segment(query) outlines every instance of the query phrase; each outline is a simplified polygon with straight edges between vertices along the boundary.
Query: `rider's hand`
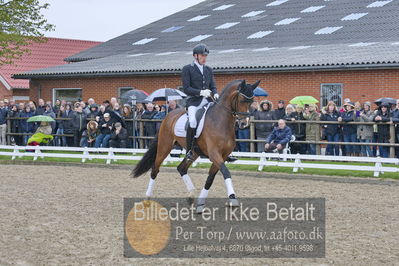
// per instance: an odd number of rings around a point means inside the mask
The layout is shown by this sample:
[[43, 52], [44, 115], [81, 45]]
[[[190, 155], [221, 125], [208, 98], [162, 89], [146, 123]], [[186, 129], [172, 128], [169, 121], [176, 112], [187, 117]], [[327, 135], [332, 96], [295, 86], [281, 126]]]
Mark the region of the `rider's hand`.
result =
[[219, 94], [215, 93], [217, 94], [214, 94], [214, 99], [217, 100], [219, 99]]
[[206, 98], [210, 97], [211, 95], [211, 91], [208, 89], [204, 90], [201, 90], [200, 92], [200, 96], [202, 96]]

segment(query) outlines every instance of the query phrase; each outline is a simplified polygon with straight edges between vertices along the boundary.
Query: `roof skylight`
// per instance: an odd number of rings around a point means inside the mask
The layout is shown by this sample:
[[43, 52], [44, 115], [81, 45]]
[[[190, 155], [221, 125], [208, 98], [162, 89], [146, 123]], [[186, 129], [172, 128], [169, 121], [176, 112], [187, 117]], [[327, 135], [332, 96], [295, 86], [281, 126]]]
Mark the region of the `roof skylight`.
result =
[[213, 35], [200, 35], [196, 36], [186, 41], [189, 42], [197, 42], [205, 39]]
[[381, 7], [393, 1], [394, 0], [388, 0], [386, 1], [377, 1], [372, 3], [367, 6], [367, 8], [380, 7]]
[[241, 22], [232, 22], [228, 23], [225, 23], [221, 25], [220, 25], [214, 29], [227, 29], [232, 27], [240, 23]]
[[241, 16], [241, 17], [245, 18], [246, 17], [252, 17], [256, 16], [265, 12], [265, 10], [260, 10], [256, 11], [252, 11]]
[[302, 13], [310, 13], [315, 12], [325, 7], [326, 6], [312, 6], [310, 7], [305, 9], [300, 12]]
[[343, 28], [343, 26], [340, 26], [336, 27], [326, 27], [319, 30], [315, 32], [316, 35], [323, 34], [330, 34], [342, 28]]
[[290, 50], [301, 50], [310, 48], [313, 46], [295, 46], [297, 47], [292, 47], [288, 49]]
[[287, 25], [292, 23], [300, 19], [301, 18], [288, 18], [284, 19], [274, 24], [275, 25]]
[[185, 26], [175, 26], [168, 28], [162, 31], [164, 33], [173, 32], [178, 30], [184, 27]]
[[216, 11], [225, 10], [235, 5], [236, 4], [226, 4], [228, 5], [223, 5], [213, 9], [213, 11]]
[[266, 47], [262, 48], [259, 48], [252, 50], [256, 52], [261, 51], [267, 51], [276, 49], [277, 48]]
[[224, 50], [217, 52], [220, 53], [230, 53], [242, 50], [243, 49], [227, 49], [229, 50]]
[[261, 38], [274, 32], [275, 31], [261, 31], [257, 32], [247, 37], [247, 39], [250, 39]]
[[341, 19], [342, 21], [353, 20], [357, 20], [368, 14], [369, 13], [353, 13], [351, 14], [346, 16]]
[[143, 39], [132, 44], [133, 45], [143, 45], [148, 43], [158, 38], [146, 38], [144, 39]]
[[198, 21], [199, 21], [210, 16], [211, 15], [201, 15], [194, 17], [188, 20], [189, 22]]
[[274, 1], [266, 5], [267, 6], [277, 6], [282, 4], [290, 0], [277, 0], [275, 1]]
[[354, 47], [363, 47], [373, 45], [377, 43], [375, 42], [358, 42], [360, 43], [351, 44], [347, 46]]

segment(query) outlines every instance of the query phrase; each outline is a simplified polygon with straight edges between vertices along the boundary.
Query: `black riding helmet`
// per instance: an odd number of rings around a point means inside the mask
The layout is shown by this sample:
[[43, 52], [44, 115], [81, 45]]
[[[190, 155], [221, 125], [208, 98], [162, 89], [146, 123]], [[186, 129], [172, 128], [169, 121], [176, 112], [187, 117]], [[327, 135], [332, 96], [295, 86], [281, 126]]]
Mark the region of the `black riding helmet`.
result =
[[193, 49], [193, 55], [197, 54], [208, 55], [209, 53], [210, 52], [208, 47], [206, 46], [208, 45], [202, 44], [197, 44]]

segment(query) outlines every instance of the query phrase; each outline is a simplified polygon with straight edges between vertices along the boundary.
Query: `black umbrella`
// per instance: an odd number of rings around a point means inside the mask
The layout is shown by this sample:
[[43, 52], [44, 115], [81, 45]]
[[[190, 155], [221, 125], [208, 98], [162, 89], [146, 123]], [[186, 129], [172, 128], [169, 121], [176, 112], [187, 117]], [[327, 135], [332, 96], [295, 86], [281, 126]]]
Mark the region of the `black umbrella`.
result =
[[141, 90], [133, 89], [122, 94], [120, 98], [122, 102], [126, 102], [130, 104], [134, 101], [138, 103], [143, 103], [148, 96], [148, 94]]
[[163, 101], [178, 100], [188, 96], [186, 94], [176, 89], [168, 88], [161, 88], [163, 89], [159, 89], [150, 94], [151, 95], [147, 97], [146, 100], [151, 102], [154, 101]]
[[381, 103], [396, 104], [396, 102], [397, 100], [393, 98], [387, 97], [383, 97], [385, 98], [380, 98], [375, 101], [374, 103], [377, 103], [375, 104], [380, 105]]

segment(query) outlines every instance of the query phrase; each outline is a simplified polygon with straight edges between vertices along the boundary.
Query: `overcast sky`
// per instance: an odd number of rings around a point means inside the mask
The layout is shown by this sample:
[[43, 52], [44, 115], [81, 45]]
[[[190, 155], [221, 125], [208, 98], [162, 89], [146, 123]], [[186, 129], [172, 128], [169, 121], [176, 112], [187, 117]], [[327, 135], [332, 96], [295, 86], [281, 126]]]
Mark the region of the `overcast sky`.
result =
[[45, 34], [48, 37], [68, 38], [73, 39], [100, 41], [105, 41], [113, 38], [140, 27], [194, 5], [205, 0], [40, 0], [41, 3], [49, 3], [50, 7], [42, 13], [48, 21], [56, 26], [56, 30]]

